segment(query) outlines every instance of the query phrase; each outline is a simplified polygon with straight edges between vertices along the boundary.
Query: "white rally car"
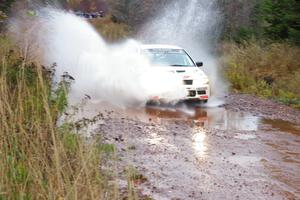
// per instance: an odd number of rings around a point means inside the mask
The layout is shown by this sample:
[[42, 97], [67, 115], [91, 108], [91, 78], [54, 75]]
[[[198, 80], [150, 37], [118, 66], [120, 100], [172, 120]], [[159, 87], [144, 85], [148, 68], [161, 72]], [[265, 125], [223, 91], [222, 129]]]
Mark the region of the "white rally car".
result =
[[210, 89], [208, 76], [199, 68], [203, 66], [203, 62], [199, 62], [195, 63], [192, 59], [187, 53], [184, 49], [176, 46], [164, 45], [142, 45], [141, 48], [143, 54], [147, 56], [153, 66], [162, 68], [166, 70], [166, 71], [170, 71], [174, 72], [182, 78], [183, 85], [186, 89], [188, 94], [184, 100], [194, 100], [204, 102], [206, 103], [208, 101], [210, 94]]

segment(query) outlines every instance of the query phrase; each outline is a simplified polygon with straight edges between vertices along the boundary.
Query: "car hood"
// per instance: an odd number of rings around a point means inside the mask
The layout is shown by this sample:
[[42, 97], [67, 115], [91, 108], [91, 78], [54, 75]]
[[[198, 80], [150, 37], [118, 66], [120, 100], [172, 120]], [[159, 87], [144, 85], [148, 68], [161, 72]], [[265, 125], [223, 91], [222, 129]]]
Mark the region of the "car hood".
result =
[[208, 78], [206, 74], [200, 69], [197, 67], [177, 67], [169, 66], [171, 67], [165, 66], [153, 66], [152, 69], [156, 71], [160, 71], [173, 73], [185, 80], [190, 79], [206, 79]]

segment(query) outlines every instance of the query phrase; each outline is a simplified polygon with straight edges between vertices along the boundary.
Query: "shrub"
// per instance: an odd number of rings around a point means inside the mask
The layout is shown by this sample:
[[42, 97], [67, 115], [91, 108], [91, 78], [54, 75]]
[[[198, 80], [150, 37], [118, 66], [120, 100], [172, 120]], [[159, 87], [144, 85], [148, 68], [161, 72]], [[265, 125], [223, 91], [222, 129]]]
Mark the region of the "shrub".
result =
[[239, 45], [231, 43], [227, 43], [223, 45], [223, 56], [222, 60], [226, 68], [226, 73], [229, 80], [234, 91], [253, 94], [260, 96], [274, 99], [293, 106], [300, 107], [300, 61], [298, 57], [300, 54], [300, 48], [286, 43], [274, 43], [270, 44], [262, 42], [253, 41], [245, 42]]
[[114, 22], [111, 18], [111, 16], [106, 16], [108, 17], [97, 19], [95, 19], [91, 21], [92, 24], [96, 29], [104, 38], [110, 42], [115, 42], [120, 40], [125, 39], [129, 37], [131, 33], [131, 30], [129, 26], [123, 23], [118, 23]]

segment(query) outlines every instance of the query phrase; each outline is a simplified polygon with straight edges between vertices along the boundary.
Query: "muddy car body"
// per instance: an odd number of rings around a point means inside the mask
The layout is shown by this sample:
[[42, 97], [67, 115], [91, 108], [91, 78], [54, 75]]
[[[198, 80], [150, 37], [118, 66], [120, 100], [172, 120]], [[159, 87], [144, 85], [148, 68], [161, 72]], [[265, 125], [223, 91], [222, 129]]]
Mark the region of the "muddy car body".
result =
[[158, 67], [162, 69], [180, 76], [183, 85], [187, 91], [187, 96], [182, 100], [197, 101], [206, 103], [208, 101], [210, 94], [210, 89], [209, 80], [206, 74], [199, 68], [203, 66], [203, 62], [194, 62], [193, 60], [183, 48], [177, 46], [165, 45], [142, 45], [141, 49], [144, 54], [148, 57], [153, 67]]

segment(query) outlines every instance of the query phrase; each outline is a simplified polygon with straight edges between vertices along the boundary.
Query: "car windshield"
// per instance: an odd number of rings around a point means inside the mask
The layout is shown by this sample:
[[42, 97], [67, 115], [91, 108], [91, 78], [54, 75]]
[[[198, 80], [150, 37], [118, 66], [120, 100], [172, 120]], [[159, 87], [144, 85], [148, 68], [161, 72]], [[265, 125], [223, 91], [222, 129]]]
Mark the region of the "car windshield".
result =
[[184, 50], [180, 49], [147, 49], [143, 50], [143, 52], [150, 61], [152, 65], [157, 66], [167, 66], [184, 67], [188, 67], [195, 66], [194, 63], [187, 53]]

